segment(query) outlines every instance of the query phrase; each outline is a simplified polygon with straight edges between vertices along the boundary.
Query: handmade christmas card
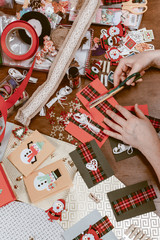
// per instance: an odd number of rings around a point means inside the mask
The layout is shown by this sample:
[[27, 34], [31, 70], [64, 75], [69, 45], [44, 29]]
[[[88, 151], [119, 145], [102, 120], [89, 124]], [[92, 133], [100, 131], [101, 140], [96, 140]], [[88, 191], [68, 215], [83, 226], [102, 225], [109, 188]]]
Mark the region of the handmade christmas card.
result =
[[11, 187], [6, 175], [2, 166], [2, 164], [0, 164], [0, 207], [1, 207], [15, 200], [16, 200], [16, 198]]
[[37, 131], [34, 131], [28, 138], [23, 141], [21, 145], [14, 150], [8, 157], [8, 158], [15, 166], [24, 176], [28, 176], [34, 170], [43, 162], [55, 151], [55, 147], [41, 134]]
[[147, 185], [149, 184], [145, 181], [129, 186], [107, 193], [113, 212], [117, 221], [120, 221], [133, 217], [156, 210], [155, 205], [153, 200], [157, 197], [154, 189], [152, 185]]
[[36, 202], [44, 199], [53, 194], [56, 194], [72, 186], [72, 181], [63, 161], [64, 160], [59, 160], [45, 167], [31, 173], [28, 177], [24, 177], [24, 182], [28, 192], [31, 202]]
[[77, 168], [88, 187], [89, 188], [90, 188], [110, 177], [114, 174], [107, 160], [95, 140], [92, 140], [92, 141], [79, 145], [76, 150], [70, 153], [70, 155]]

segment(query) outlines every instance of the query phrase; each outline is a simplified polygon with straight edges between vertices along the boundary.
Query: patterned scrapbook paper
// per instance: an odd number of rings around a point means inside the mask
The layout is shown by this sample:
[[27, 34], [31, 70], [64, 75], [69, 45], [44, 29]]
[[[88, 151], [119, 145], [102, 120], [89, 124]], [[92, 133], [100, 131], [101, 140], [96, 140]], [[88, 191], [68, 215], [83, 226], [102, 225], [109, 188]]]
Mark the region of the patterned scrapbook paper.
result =
[[106, 111], [107, 109], [111, 109], [114, 111], [118, 111], [113, 107], [118, 104], [116, 100], [112, 97], [109, 99], [100, 104], [93, 108], [90, 108], [89, 106], [89, 102], [93, 101], [95, 99], [99, 96], [104, 94], [108, 92], [108, 91], [98, 78], [97, 79], [93, 81], [80, 91], [77, 94], [77, 96], [82, 103], [90, 113], [93, 117], [97, 123], [99, 123], [103, 122], [104, 118], [104, 117], [108, 116], [106, 115]]
[[37, 240], [63, 240], [62, 236], [61, 236], [64, 231], [60, 225], [56, 221], [52, 222], [48, 221], [47, 214], [43, 210], [21, 202], [13, 202], [4, 207], [0, 208], [0, 240], [28, 240], [32, 239]]
[[[97, 185], [90, 189], [88, 189], [84, 181], [78, 172], [76, 174], [73, 182], [73, 186], [70, 190], [70, 192], [66, 200], [66, 207], [68, 210], [63, 216], [62, 226], [64, 229], [68, 229], [88, 214], [94, 210], [92, 209], [97, 209], [101, 214], [103, 216], [107, 215], [112, 223], [114, 227], [113, 231], [119, 240], [123, 235], [125, 230], [132, 224], [136, 226], [141, 228], [147, 235], [149, 237], [153, 240], [159, 240], [160, 232], [160, 218], [153, 212], [148, 213], [119, 222], [117, 222], [114, 215], [108, 198], [107, 193], [117, 189], [123, 188], [124, 184], [120, 181], [114, 176], [113, 176]], [[92, 200], [89, 196], [90, 193], [94, 194], [100, 201], [98, 204]]]
[[[70, 240], [77, 237], [77, 236], [83, 232], [87, 229], [88, 229], [90, 225], [94, 225], [97, 222], [102, 218], [101, 214], [96, 210], [92, 210], [88, 215], [83, 218], [69, 229], [62, 234], [64, 240]], [[105, 236], [101, 237], [101, 239], [106, 240], [117, 240], [117, 239], [112, 231], [109, 231]]]
[[[11, 184], [12, 190], [13, 188], [17, 197], [17, 200], [27, 203], [31, 204], [23, 179], [20, 181], [15, 180], [22, 175], [8, 159], [8, 155], [20, 145], [20, 141], [13, 136], [13, 134], [11, 134], [7, 148], [3, 158], [3, 165]], [[44, 135], [47, 139], [50, 142], [55, 146], [56, 150], [55, 149], [54, 155], [48, 157], [37, 169], [40, 169], [44, 167], [61, 159], [64, 159], [64, 163], [71, 178], [72, 180], [76, 172], [76, 168], [71, 159], [69, 155], [71, 151], [75, 150], [75, 146], [71, 144], [49, 137]], [[64, 199], [66, 198], [69, 191], [70, 190], [64, 190], [64, 191], [55, 195], [51, 196], [46, 199], [39, 202], [32, 204], [34, 205], [45, 210], [51, 207], [54, 202], [58, 199]], [[12, 124], [13, 125], [13, 129], [14, 129], [20, 126]], [[32, 131], [28, 129], [28, 133], [32, 133]], [[26, 136], [23, 138], [25, 139], [28, 137]]]
[[77, 168], [88, 187], [89, 188], [90, 188], [110, 177], [114, 174], [107, 160], [98, 146], [95, 140], [90, 141], [92, 142], [88, 142], [84, 144], [79, 145], [76, 150], [70, 153], [70, 155]]

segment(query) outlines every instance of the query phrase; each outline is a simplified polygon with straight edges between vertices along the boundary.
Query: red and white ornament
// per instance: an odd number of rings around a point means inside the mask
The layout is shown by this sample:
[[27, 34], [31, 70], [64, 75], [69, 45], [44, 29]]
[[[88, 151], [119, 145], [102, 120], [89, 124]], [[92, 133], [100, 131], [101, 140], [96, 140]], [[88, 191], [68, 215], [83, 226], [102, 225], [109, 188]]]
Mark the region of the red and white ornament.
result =
[[82, 235], [81, 239], [79, 240], [101, 240], [98, 235], [96, 231], [93, 229], [92, 230], [92, 226], [91, 225], [87, 233]]
[[97, 62], [95, 61], [94, 60], [92, 67], [91, 65], [91, 69], [86, 69], [86, 75], [90, 80], [94, 80], [99, 77], [98, 76], [98, 75], [100, 71], [102, 68], [102, 61], [101, 60]]
[[126, 31], [127, 29], [123, 24], [119, 23], [119, 24], [115, 26], [112, 26], [107, 30], [107, 34], [110, 36], [117, 36], [124, 37], [126, 35]]
[[120, 60], [122, 57], [120, 51], [115, 47], [110, 48], [107, 52], [106, 50], [105, 58], [109, 60], [110, 60], [112, 65], [117, 65]]

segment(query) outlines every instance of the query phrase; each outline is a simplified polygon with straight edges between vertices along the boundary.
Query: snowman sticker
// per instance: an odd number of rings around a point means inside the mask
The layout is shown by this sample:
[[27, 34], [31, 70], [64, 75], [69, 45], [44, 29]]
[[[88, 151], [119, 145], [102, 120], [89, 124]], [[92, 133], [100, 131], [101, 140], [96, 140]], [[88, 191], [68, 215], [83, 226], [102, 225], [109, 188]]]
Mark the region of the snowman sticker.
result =
[[37, 189], [35, 190], [41, 191], [45, 190], [49, 191], [54, 188], [55, 188], [56, 185], [55, 182], [61, 175], [58, 169], [55, 171], [51, 171], [51, 173], [45, 174], [41, 172], [39, 172], [37, 177], [34, 180], [34, 187]]
[[23, 163], [28, 164], [33, 164], [37, 161], [37, 157], [38, 153], [42, 150], [44, 143], [45, 142], [39, 142], [33, 143], [32, 141], [27, 144], [27, 148], [22, 151], [20, 155], [20, 158]]

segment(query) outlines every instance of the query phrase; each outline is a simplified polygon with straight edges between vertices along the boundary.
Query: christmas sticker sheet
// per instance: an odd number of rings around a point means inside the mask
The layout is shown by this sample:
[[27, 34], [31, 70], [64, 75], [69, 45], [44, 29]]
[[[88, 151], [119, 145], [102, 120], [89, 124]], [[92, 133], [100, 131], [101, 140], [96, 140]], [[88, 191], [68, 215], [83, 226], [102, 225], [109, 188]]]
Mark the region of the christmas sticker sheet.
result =
[[72, 181], [66, 168], [65, 167], [63, 160], [60, 160], [55, 163], [53, 163], [45, 167], [31, 173], [28, 177], [24, 177], [24, 182], [26, 186], [31, 202], [36, 202], [41, 200], [49, 196], [49, 195], [56, 194], [72, 186]]
[[24, 176], [27, 176], [43, 162], [48, 158], [48, 156], [52, 154], [55, 150], [55, 147], [37, 131], [35, 131], [24, 141], [23, 141], [21, 145], [8, 156], [8, 158]]

